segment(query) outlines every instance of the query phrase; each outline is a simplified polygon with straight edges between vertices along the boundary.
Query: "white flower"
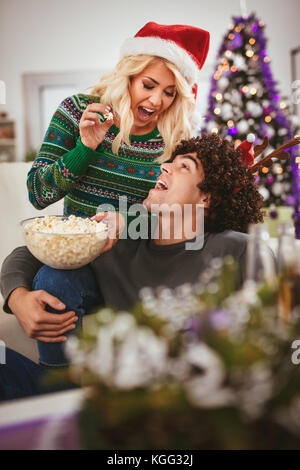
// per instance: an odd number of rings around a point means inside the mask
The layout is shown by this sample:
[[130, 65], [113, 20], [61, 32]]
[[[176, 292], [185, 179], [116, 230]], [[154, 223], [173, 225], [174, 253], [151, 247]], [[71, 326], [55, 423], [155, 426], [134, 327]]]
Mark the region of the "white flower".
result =
[[225, 378], [225, 371], [224, 366], [220, 358], [213, 350], [203, 343], [195, 343], [188, 345], [186, 353], [186, 358], [190, 365], [198, 367], [202, 370], [201, 374], [189, 379], [184, 385], [191, 400], [195, 405], [203, 407], [223, 406], [232, 402], [234, 396], [231, 390], [222, 386]]
[[[241, 375], [242, 385], [238, 392], [238, 403], [242, 410], [252, 419], [257, 419], [262, 413], [264, 409], [265, 403], [269, 400], [272, 395], [273, 383], [271, 372], [264, 363], [257, 363], [248, 369], [247, 374], [241, 371]], [[237, 373], [235, 377], [239, 377]]]
[[98, 332], [96, 345], [92, 352], [88, 354], [87, 363], [89, 369], [107, 381], [110, 382], [113, 376], [116, 358], [121, 343], [131, 331], [135, 331], [136, 327], [134, 316], [126, 312], [124, 312], [117, 315], [109, 325], [100, 327]]
[[155, 335], [151, 329], [143, 327], [131, 332], [121, 346], [118, 352], [114, 381], [115, 385], [120, 388], [131, 388], [148, 385], [156, 379], [160, 378], [161, 375], [165, 373], [167, 346], [166, 340], [161, 339]]

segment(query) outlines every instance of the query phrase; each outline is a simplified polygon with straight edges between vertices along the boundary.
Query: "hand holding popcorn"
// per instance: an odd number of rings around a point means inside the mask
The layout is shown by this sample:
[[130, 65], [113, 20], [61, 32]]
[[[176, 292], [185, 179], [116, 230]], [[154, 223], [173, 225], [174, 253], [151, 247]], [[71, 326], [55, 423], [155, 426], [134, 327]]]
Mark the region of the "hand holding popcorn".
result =
[[102, 254], [109, 250], [116, 244], [119, 239], [121, 234], [125, 227], [125, 221], [123, 215], [117, 212], [99, 212], [91, 219], [99, 223], [100, 221], [104, 223], [108, 226], [108, 238], [105, 246], [101, 253]]
[[106, 133], [111, 125], [113, 124], [114, 117], [110, 107], [103, 104], [93, 103], [88, 105], [85, 111], [83, 113], [79, 125], [81, 140], [84, 145], [94, 150], [100, 145], [104, 138]]

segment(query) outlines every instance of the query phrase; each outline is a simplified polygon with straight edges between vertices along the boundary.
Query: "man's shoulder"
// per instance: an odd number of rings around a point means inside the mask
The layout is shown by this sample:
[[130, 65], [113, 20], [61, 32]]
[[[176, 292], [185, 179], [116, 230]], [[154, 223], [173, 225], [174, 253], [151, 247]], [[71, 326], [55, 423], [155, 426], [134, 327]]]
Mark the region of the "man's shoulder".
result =
[[226, 231], [215, 233], [210, 233], [208, 237], [207, 244], [208, 242], [208, 247], [212, 248], [212, 247], [222, 252], [230, 254], [232, 252], [233, 254], [240, 255], [245, 251], [248, 243], [249, 238], [248, 234], [231, 230], [224, 230]]

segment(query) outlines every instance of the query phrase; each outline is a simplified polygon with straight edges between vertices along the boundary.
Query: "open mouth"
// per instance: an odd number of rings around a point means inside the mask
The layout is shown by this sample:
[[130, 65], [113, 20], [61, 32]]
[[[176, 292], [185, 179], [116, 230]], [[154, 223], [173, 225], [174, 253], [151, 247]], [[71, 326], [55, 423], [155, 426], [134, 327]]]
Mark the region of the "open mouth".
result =
[[160, 191], [164, 191], [168, 190], [168, 185], [163, 180], [159, 179], [158, 178], [155, 188], [156, 189]]
[[141, 106], [139, 106], [138, 109], [138, 114], [140, 119], [144, 121], [145, 121], [151, 118], [155, 112], [155, 110]]

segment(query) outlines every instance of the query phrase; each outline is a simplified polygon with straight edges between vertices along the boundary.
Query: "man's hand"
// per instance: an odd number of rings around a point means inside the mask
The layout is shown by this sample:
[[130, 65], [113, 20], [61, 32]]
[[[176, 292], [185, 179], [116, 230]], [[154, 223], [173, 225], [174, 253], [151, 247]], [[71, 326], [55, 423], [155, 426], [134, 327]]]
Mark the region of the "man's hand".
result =
[[27, 335], [31, 338], [49, 343], [53, 343], [66, 341], [65, 333], [75, 328], [75, 323], [78, 319], [74, 312], [70, 311], [62, 314], [57, 314], [46, 312], [46, 306], [48, 305], [56, 310], [64, 310], [66, 307], [60, 300], [43, 290], [29, 291], [23, 287], [19, 287], [11, 293], [8, 302], [8, 306], [14, 314]]
[[99, 212], [94, 216], [90, 219], [96, 221], [106, 223], [108, 226], [108, 239], [106, 244], [101, 254], [106, 253], [104, 252], [109, 251], [118, 240], [125, 227], [125, 221], [123, 215], [117, 212]]

